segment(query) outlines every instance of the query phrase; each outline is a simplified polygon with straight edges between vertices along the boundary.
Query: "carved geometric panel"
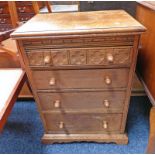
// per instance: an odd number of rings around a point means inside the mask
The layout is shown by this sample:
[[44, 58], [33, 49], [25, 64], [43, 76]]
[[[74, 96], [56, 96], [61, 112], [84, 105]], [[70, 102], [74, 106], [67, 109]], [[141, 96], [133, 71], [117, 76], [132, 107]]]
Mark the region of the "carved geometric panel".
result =
[[96, 50], [92, 49], [94, 50], [88, 50], [87, 52], [88, 62], [86, 62], [90, 65], [99, 65], [100, 64], [101, 65], [105, 63], [105, 50], [95, 49]]
[[43, 58], [43, 53], [41, 52], [31, 52], [27, 53], [27, 54], [29, 62], [30, 65], [33, 66], [39, 66], [44, 65]]
[[68, 65], [68, 62], [67, 51], [63, 50], [58, 51], [60, 50], [52, 50], [51, 54], [52, 56], [53, 65], [55, 66]]
[[75, 50], [70, 50], [70, 63], [73, 65], [82, 65], [86, 64], [86, 51], [82, 49], [75, 49], [77, 50], [73, 49]]
[[114, 63], [125, 64], [129, 64], [131, 59], [131, 51], [132, 53], [131, 49], [133, 49], [128, 47], [126, 48], [118, 48], [114, 49], [114, 54], [115, 60], [114, 58]]

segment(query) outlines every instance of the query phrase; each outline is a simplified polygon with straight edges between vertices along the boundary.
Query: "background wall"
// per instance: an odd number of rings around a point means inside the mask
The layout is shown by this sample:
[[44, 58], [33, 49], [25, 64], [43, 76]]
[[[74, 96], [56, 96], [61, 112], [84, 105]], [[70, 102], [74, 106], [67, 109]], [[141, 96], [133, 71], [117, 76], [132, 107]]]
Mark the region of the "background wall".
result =
[[80, 11], [88, 11], [103, 10], [121, 9], [124, 9], [125, 10], [133, 16], [135, 16], [136, 10], [136, 2], [134, 1], [135, 2], [131, 1], [81, 1], [80, 4]]
[[[79, 2], [80, 4], [80, 11], [88, 11], [105, 10], [110, 10], [123, 9], [125, 10], [133, 16], [135, 16], [136, 10], [136, 1], [81, 1]], [[77, 4], [78, 2], [79, 1], [52, 1], [50, 2], [54, 5], [66, 5]]]

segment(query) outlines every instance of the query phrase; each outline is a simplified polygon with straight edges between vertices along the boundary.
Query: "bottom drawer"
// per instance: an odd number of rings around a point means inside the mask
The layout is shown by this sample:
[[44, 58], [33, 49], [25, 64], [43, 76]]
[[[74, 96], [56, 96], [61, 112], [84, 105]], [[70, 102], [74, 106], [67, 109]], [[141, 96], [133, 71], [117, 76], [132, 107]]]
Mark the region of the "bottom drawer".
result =
[[48, 133], [60, 133], [71, 134], [84, 133], [82, 134], [91, 133], [95, 133], [93, 134], [102, 133], [117, 133], [120, 131], [122, 114], [103, 114], [97, 113], [92, 114], [80, 113], [71, 113], [67, 114], [62, 112], [63, 113], [44, 113], [44, 116]]

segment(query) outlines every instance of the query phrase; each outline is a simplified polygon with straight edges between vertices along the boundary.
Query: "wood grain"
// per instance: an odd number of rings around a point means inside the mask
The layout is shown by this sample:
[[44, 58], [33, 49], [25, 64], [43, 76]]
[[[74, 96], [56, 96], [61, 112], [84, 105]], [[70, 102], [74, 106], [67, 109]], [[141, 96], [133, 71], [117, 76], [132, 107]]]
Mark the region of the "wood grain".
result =
[[[55, 89], [59, 90], [64, 89], [74, 89], [72, 88], [79, 89], [109, 89], [126, 88], [129, 74], [129, 70], [127, 69], [94, 69], [90, 70], [65, 70], [45, 71], [33, 71], [32, 73], [33, 79], [37, 89]], [[55, 83], [56, 84], [51, 85], [50, 82], [53, 79]], [[106, 82], [109, 78], [110, 82], [108, 85]]]
[[[124, 32], [142, 32], [146, 29], [145, 28], [133, 18], [126, 13], [125, 11], [121, 10], [115, 10], [111, 11], [100, 11], [90, 12], [60, 13], [44, 14], [40, 14], [36, 15], [36, 16], [13, 33], [12, 32], [12, 37], [20, 38], [21, 37], [41, 36], [50, 35], [65, 35], [74, 34], [72, 35], [79, 34], [101, 33]], [[96, 18], [93, 17], [95, 16]], [[39, 25], [41, 26], [36, 26]]]
[[[43, 114], [47, 123], [47, 129], [49, 134], [51, 133], [55, 134], [53, 133], [59, 134], [57, 133], [74, 134], [78, 133], [85, 134], [90, 133], [94, 134], [105, 133], [118, 133], [120, 132], [121, 120], [122, 115], [120, 114], [110, 114], [93, 113], [89, 114], [85, 113], [57, 113], [47, 112]], [[60, 122], [63, 122], [64, 124], [63, 128], [60, 128]], [[104, 120], [107, 124], [107, 128], [104, 128]]]
[[[66, 112], [71, 111], [86, 111], [90, 112], [94, 111], [98, 111], [106, 113], [114, 112], [118, 112], [122, 113], [125, 99], [125, 91], [94, 91], [86, 92], [88, 91], [79, 92], [75, 91], [77, 92], [70, 91], [72, 92], [51, 92], [53, 93], [46, 92], [42, 92], [38, 93], [39, 99], [40, 99], [41, 107], [43, 111], [62, 111]], [[60, 102], [58, 107], [55, 106], [55, 102], [58, 101]], [[106, 100], [109, 104], [109, 105], [106, 104]]]

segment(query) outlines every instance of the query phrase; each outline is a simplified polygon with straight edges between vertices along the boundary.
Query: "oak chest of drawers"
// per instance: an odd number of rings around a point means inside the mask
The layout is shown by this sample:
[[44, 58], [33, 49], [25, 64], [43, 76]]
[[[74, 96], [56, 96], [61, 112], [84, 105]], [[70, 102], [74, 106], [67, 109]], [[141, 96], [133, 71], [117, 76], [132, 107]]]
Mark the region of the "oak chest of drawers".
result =
[[26, 71], [42, 120], [45, 129], [45, 133], [42, 140], [47, 143], [61, 142], [84, 141], [109, 142], [115, 142], [119, 144], [125, 144], [129, 141], [125, 132], [125, 127], [131, 90], [132, 78], [134, 73], [136, 62], [138, 44], [140, 35], [145, 29], [144, 27], [124, 11], [97, 11], [95, 12], [61, 13], [57, 14], [38, 14], [25, 24], [16, 30], [11, 36], [17, 41], [23, 66]]

